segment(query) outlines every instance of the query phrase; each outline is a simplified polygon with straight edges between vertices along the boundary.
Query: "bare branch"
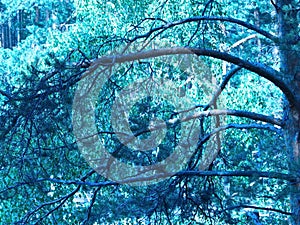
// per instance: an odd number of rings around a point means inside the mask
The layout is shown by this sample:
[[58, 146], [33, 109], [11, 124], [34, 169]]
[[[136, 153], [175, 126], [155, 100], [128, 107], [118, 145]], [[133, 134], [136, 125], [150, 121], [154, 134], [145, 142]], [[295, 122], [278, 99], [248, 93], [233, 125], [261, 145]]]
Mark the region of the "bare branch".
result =
[[82, 223], [82, 225], [88, 224], [88, 222], [91, 216], [92, 209], [95, 203], [97, 195], [101, 188], [102, 187], [99, 187], [94, 191], [93, 196], [90, 203], [89, 207], [88, 207], [85, 220]]
[[225, 88], [229, 81], [236, 73], [242, 69], [241, 67], [237, 66], [232, 69], [226, 74], [224, 79], [215, 92], [213, 96], [207, 105], [197, 105], [188, 109], [184, 110], [179, 111], [181, 112], [176, 112], [176, 114], [185, 113], [185, 112], [189, 112], [198, 108], [202, 107], [204, 112], [205, 111], [207, 110], [216, 103], [217, 100], [220, 95]]
[[119, 185], [119, 183], [112, 181], [94, 182], [85, 181], [73, 180], [66, 180], [51, 178], [42, 178], [44, 179], [40, 179], [36, 182], [44, 182], [48, 181], [54, 183], [65, 185], [75, 185], [82, 186], [99, 187], [103, 187]]
[[217, 21], [234, 23], [244, 27], [250, 30], [254, 31], [275, 42], [278, 42], [278, 37], [275, 36], [266, 31], [247, 22], [239, 20], [234, 18], [228, 17], [220, 17], [200, 16], [195, 16], [170, 23], [151, 29], [150, 31], [142, 35], [138, 36], [137, 36], [130, 41], [133, 42], [139, 39], [143, 38], [147, 38], [155, 32], [162, 30], [166, 30], [173, 27], [187, 23], [193, 22], [206, 21]]
[[33, 210], [29, 212], [25, 215], [21, 221], [21, 223], [27, 223], [30, 218], [31, 217], [40, 210], [46, 206], [53, 205], [54, 205], [57, 203], [59, 203], [58, 206], [57, 206], [51, 210], [38, 220], [40, 221], [44, 218], [51, 214], [51, 213], [59, 208], [71, 197], [77, 192], [79, 191], [80, 187], [81, 186], [77, 186], [72, 192], [66, 195], [52, 201], [48, 202], [46, 202], [40, 205]]
[[[153, 131], [165, 128], [166, 123], [172, 126], [182, 122], [185, 122], [202, 117], [217, 116], [224, 115], [228, 115], [242, 117], [251, 119], [268, 123], [279, 126], [283, 126], [283, 122], [279, 119], [264, 115], [256, 113], [246, 111], [238, 110], [229, 110], [223, 109], [225, 110], [213, 110], [197, 112], [191, 115], [186, 116], [181, 118], [171, 119], [161, 123], [156, 124], [148, 128], [139, 130], [134, 133], [134, 135], [126, 133], [121, 133], [124, 137], [128, 135], [128, 139], [123, 143], [129, 143], [137, 136]], [[217, 130], [212, 132], [217, 133], [223, 130], [231, 128], [244, 129], [256, 128], [259, 129], [268, 129], [277, 132], [276, 128], [269, 126], [261, 124], [262, 126], [258, 124], [255, 125], [251, 124], [247, 125], [229, 124], [228, 126], [222, 127], [217, 128]], [[97, 136], [99, 133], [104, 134], [116, 134], [116, 132], [106, 131], [101, 131], [103, 132], [98, 132], [94, 134], [84, 137], [85, 139], [89, 138], [93, 136]], [[206, 138], [210, 139], [208, 138], [213, 134], [209, 134]]]
[[60, 199], [62, 200], [57, 206], [50, 210], [42, 216], [39, 219], [35, 224], [40, 224], [41, 221], [46, 218], [50, 215], [55, 211], [57, 210], [64, 205], [67, 200], [78, 192], [80, 188], [80, 186], [77, 187], [77, 188], [67, 195]]
[[281, 133], [281, 130], [274, 127], [274, 126], [266, 124], [260, 124], [254, 123], [256, 124], [228, 124], [224, 126], [219, 127], [214, 130], [202, 138], [198, 145], [202, 145], [206, 142], [214, 135], [222, 131], [229, 129], [260, 129], [269, 130], [277, 133]]
[[[43, 215], [39, 217], [38, 221], [34, 224], [39, 224], [40, 220], [41, 221], [50, 215], [64, 205], [66, 201], [76, 194], [80, 189], [81, 185], [80, 186], [80, 182], [83, 182], [95, 172], [96, 171], [92, 170], [88, 172], [88, 173], [81, 177], [79, 183], [73, 182], [68, 183], [71, 184], [77, 184], [77, 186], [74, 190], [67, 194], [63, 196], [52, 201], [46, 202], [40, 205], [33, 210], [29, 212], [25, 215], [21, 221], [23, 224], [23, 222], [27, 223], [30, 218], [39, 211], [43, 208], [50, 205], [57, 205]], [[16, 188], [20, 186], [26, 185], [34, 183], [37, 183], [49, 181], [54, 183], [67, 184], [63, 182], [59, 182], [58, 183], [59, 179], [39, 179], [30, 183], [28, 182], [23, 182], [16, 185], [7, 189], [7, 190]]]
[[236, 42], [226, 50], [229, 51], [230, 51], [234, 48], [235, 48], [249, 40], [254, 39], [252, 38], [257, 38], [257, 35], [255, 34], [248, 36]]
[[260, 210], [270, 211], [278, 213], [285, 215], [289, 215], [288, 216], [292, 215], [292, 213], [284, 211], [277, 209], [266, 207], [254, 206], [242, 204], [240, 205], [234, 206], [227, 208], [221, 211], [225, 211], [232, 210], [240, 208], [248, 208]]
[[286, 75], [270, 67], [263, 64], [251, 62], [244, 60], [240, 58], [227, 53], [214, 50], [197, 48], [177, 47], [174, 48], [167, 48], [157, 49], [133, 53], [119, 55], [109, 56], [105, 56], [95, 60], [93, 64], [88, 68], [87, 74], [92, 73], [100, 66], [111, 66], [117, 63], [121, 63], [138, 60], [163, 56], [173, 55], [188, 54], [195, 54], [198, 56], [207, 56], [223, 60], [234, 64], [246, 69], [259, 75], [260, 76], [265, 78], [275, 84], [284, 93], [291, 104], [295, 104], [298, 101], [294, 94], [289, 87], [282, 78]]
[[224, 79], [221, 84], [218, 88], [216, 92], [214, 94], [209, 103], [205, 106], [203, 110], [205, 111], [206, 110], [210, 107], [215, 104], [218, 98], [222, 92], [225, 88], [229, 81], [236, 73], [242, 69], [242, 68], [238, 66], [232, 69], [226, 74]]
[[[229, 115], [234, 116], [247, 118], [260, 121], [280, 126], [282, 126], [283, 125], [282, 120], [256, 113], [245, 111], [239, 110], [221, 109], [219, 110], [213, 110], [207, 111], [197, 112], [191, 115], [189, 115], [180, 119], [172, 119], [168, 121], [171, 124], [175, 124], [178, 122], [183, 122], [202, 117], [203, 116], [207, 117], [210, 116]], [[153, 128], [154, 130], [158, 127], [154, 126]], [[159, 125], [157, 126], [161, 126], [163, 125]]]
[[0, 89], [0, 94], [6, 97], [10, 100], [12, 99], [12, 96], [8, 93]]

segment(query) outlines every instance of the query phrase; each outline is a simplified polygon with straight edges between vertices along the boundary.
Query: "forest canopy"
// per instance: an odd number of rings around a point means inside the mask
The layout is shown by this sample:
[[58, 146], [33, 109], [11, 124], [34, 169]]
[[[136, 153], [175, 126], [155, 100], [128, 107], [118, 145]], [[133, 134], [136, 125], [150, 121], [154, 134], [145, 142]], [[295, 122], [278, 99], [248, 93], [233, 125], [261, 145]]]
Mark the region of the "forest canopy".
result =
[[294, 0], [249, 1], [219, 0], [182, 1], [178, 0], [139, 1], [65, 0], [13, 1], [1, 0], [0, 35], [0, 148], [0, 224], [256, 224], [300, 224], [300, 118], [300, 86], [299, 41], [300, 3]]

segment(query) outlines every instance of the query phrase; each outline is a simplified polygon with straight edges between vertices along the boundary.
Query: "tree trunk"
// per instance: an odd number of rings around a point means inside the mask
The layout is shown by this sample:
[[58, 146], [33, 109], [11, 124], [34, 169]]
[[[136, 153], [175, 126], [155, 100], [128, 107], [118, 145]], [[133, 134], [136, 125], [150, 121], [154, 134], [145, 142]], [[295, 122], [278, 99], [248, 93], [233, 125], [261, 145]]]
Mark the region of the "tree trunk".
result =
[[37, 24], [40, 22], [40, 10], [38, 6], [35, 6], [35, 21], [34, 19], [36, 25]]
[[12, 36], [12, 23], [10, 19], [8, 22], [8, 48], [10, 48], [11, 50], [12, 46], [12, 41], [13, 43]]
[[18, 26], [17, 30], [18, 28], [17, 33], [17, 43], [21, 42], [22, 38], [23, 26], [23, 10], [18, 10], [17, 13], [17, 22]]
[[1, 47], [5, 48], [4, 47], [5, 35], [5, 27], [3, 23], [1, 26]]
[[[300, 124], [299, 115], [300, 101], [299, 103], [300, 95], [300, 59], [298, 39], [298, 34], [297, 5], [295, 0], [278, 0], [276, 4], [277, 13], [278, 13], [279, 36], [280, 40], [279, 47], [281, 66], [281, 70], [285, 75], [284, 79], [286, 83], [288, 83], [297, 100], [294, 102], [285, 102], [285, 110], [285, 138], [287, 147], [290, 157], [290, 173], [295, 174], [299, 173], [300, 165], [300, 148], [299, 150], [300, 142]], [[300, 183], [296, 181], [291, 184], [291, 211], [293, 215], [291, 223], [296, 225], [300, 225]]]

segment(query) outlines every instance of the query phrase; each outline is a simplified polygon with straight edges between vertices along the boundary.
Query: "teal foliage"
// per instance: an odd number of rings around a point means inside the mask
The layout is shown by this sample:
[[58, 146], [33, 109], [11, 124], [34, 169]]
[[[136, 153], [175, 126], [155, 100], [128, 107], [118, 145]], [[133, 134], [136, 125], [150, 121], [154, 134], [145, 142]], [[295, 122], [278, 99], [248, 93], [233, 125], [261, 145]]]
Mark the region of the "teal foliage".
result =
[[[280, 179], [234, 176], [227, 177], [193, 176], [174, 176], [159, 183], [147, 186], [110, 185], [105, 177], [92, 172], [90, 166], [81, 155], [72, 130], [72, 104], [78, 81], [86, 74], [86, 65], [103, 56], [169, 47], [184, 46], [207, 48], [229, 53], [253, 62], [261, 62], [278, 69], [276, 47], [267, 40], [260, 37], [254, 37], [232, 48], [237, 42], [254, 33], [234, 24], [220, 21], [210, 22], [205, 21], [181, 24], [147, 36], [149, 30], [193, 16], [230, 16], [255, 24], [256, 20], [254, 13], [258, 9], [261, 28], [275, 33], [274, 13], [268, 2], [236, 1], [149, 1], [98, 0], [7, 1], [2, 0], [1, 5], [1, 24], [16, 16], [19, 10], [24, 11], [26, 32], [22, 41], [12, 49], [0, 48], [0, 71], [0, 90], [6, 94], [0, 94], [0, 176], [2, 180], [0, 187], [0, 218], [2, 224], [80, 224], [88, 218], [88, 224], [251, 224], [246, 212], [254, 210], [241, 205], [247, 205], [288, 211], [288, 182]], [[185, 58], [180, 58], [179, 62], [157, 59], [148, 59], [122, 64], [114, 70], [98, 96], [95, 112], [98, 135], [109, 153], [121, 161], [131, 165], [151, 165], [164, 160], [174, 151], [183, 133], [181, 123], [172, 124], [167, 122], [180, 117], [174, 105], [180, 97], [187, 99], [180, 107], [195, 113], [201, 112], [212, 96], [231, 66], [216, 59], [202, 58], [186, 71], [182, 71], [180, 63], [185, 64]], [[211, 150], [217, 149], [218, 154], [206, 169], [214, 171], [249, 171], [288, 172], [288, 155], [284, 145], [281, 127], [270, 125], [271, 129], [229, 129], [209, 135], [217, 130], [216, 121], [221, 120], [219, 126], [253, 124], [264, 126], [264, 122], [232, 116], [207, 117], [195, 119], [195, 127], [200, 130], [199, 140], [200, 144], [186, 169], [194, 169], [198, 172], [201, 165], [200, 159]], [[113, 132], [111, 121], [112, 106], [122, 91], [130, 84], [139, 80], [152, 78], [157, 82], [168, 80], [178, 85], [178, 91], [173, 93], [170, 102], [149, 95], [135, 103], [127, 116], [119, 109], [117, 116], [128, 119], [130, 130], [139, 141], [146, 140], [151, 134], [148, 129], [154, 117], [166, 122], [167, 131], [163, 141], [157, 147], [142, 151], [136, 151], [123, 145]], [[215, 109], [235, 109], [263, 114], [283, 120], [283, 97], [281, 92], [274, 84], [245, 70], [241, 70], [232, 77], [216, 103]], [[286, 224], [288, 216], [266, 210], [258, 210], [261, 215], [261, 222], [267, 224]], [[40, 7], [40, 20], [35, 22], [35, 7]], [[200, 139], [208, 136], [210, 140], [203, 144]], [[173, 90], [166, 85], [164, 90]], [[108, 185], [94, 185], [101, 182]], [[52, 16], [46, 19], [50, 11]], [[86, 186], [77, 184], [85, 182]]]

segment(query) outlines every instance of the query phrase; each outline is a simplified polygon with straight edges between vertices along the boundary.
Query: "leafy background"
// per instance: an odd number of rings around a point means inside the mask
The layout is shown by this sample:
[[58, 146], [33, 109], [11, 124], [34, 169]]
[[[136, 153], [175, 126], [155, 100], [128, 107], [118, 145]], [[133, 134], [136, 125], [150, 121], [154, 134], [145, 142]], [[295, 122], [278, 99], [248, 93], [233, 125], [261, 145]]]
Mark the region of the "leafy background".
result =
[[[12, 100], [0, 94], [0, 143], [1, 149], [0, 168], [0, 224], [196, 224], [249, 224], [253, 222], [249, 213], [259, 212], [262, 224], [288, 224], [289, 196], [288, 184], [285, 180], [256, 177], [208, 177], [195, 177], [185, 176], [173, 177], [154, 185], [137, 187], [113, 184], [91, 170], [78, 149], [72, 130], [71, 116], [74, 93], [77, 83], [86, 70], [85, 65], [102, 56], [120, 53], [128, 43], [132, 43], [128, 51], [132, 50], [179, 46], [203, 47], [229, 52], [238, 56], [278, 68], [278, 57], [276, 47], [263, 38], [253, 38], [232, 49], [231, 45], [253, 34], [244, 28], [231, 23], [206, 21], [182, 24], [146, 38], [139, 37], [151, 29], [179, 20], [195, 16], [231, 16], [257, 25], [271, 33], [277, 32], [274, 10], [269, 2], [237, 1], [160, 1], [125, 1], [121, 0], [109, 1], [95, 0], [7, 1], [1, 0], [1, 20], [2, 34], [7, 27], [19, 35], [19, 40], [8, 43], [2, 38], [0, 53], [0, 89], [13, 96]], [[280, 128], [273, 127], [269, 129], [228, 129], [222, 133], [222, 144], [218, 156], [210, 166], [209, 170], [232, 171], [251, 171], [288, 172], [288, 156]], [[178, 84], [189, 98], [186, 109], [193, 105], [205, 105], [209, 101], [197, 83], [187, 84], [187, 77], [170, 64], [166, 65], [159, 60], [146, 60], [127, 64], [120, 68], [99, 96], [97, 112], [98, 118], [97, 125], [100, 132], [111, 132], [109, 121], [110, 108], [116, 94], [124, 87], [138, 78], [166, 74]], [[270, 82], [242, 69], [230, 81], [222, 93], [217, 104], [225, 108], [249, 111], [268, 115], [281, 119], [283, 115], [283, 96], [279, 89]], [[154, 115], [166, 120], [170, 118], [174, 110], [171, 104], [144, 99], [136, 104], [129, 117], [132, 131], [147, 127], [150, 117]], [[218, 86], [232, 66], [216, 59], [201, 58], [209, 68], [209, 76]], [[138, 163], [156, 160], [151, 150], [140, 158], [124, 149], [117, 157]], [[172, 138], [180, 127], [172, 128], [161, 147], [168, 149], [158, 157], [162, 158], [176, 146], [176, 138]], [[245, 118], [228, 116], [223, 120], [227, 124], [250, 124], [256, 122]], [[115, 139], [115, 135], [108, 134], [102, 135], [113, 152], [120, 144]], [[212, 118], [203, 118], [203, 132], [207, 134], [214, 130]], [[260, 14], [259, 22], [255, 16], [257, 10]], [[196, 75], [207, 76], [202, 72]], [[199, 148], [205, 150], [206, 144]]]

